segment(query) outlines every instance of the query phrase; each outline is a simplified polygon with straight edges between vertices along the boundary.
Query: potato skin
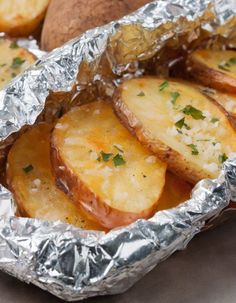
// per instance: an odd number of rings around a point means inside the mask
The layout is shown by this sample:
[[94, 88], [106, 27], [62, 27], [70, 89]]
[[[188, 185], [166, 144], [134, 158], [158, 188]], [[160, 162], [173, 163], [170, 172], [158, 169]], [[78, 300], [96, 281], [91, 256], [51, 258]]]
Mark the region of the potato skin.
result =
[[[113, 208], [107, 204], [97, 195], [92, 191], [81, 181], [79, 177], [72, 172], [65, 164], [53, 140], [53, 135], [51, 141], [51, 157], [52, 169], [54, 172], [56, 184], [61, 190], [65, 192], [78, 207], [82, 207], [87, 214], [89, 214], [89, 218], [95, 220], [94, 217], [96, 217], [98, 223], [106, 228], [111, 229], [113, 228], [127, 225], [141, 218], [147, 219], [153, 215], [157, 206], [158, 201], [151, 208], [147, 209], [140, 213], [123, 212]], [[64, 170], [60, 169], [60, 167], [64, 167]]]
[[[161, 141], [156, 138], [154, 140], [151, 135], [145, 128], [142, 124], [129, 109], [122, 100], [121, 96], [122, 90], [122, 84], [116, 91], [113, 100], [113, 104], [114, 110], [121, 122], [132, 134], [136, 136], [138, 140], [158, 157], [162, 161], [168, 164], [168, 170], [172, 172], [179, 177], [184, 180], [192, 184], [195, 184], [199, 181], [206, 178], [211, 178], [211, 176], [206, 174], [202, 170], [198, 169], [189, 161], [181, 154], [166, 145]], [[226, 116], [231, 127], [235, 130], [235, 124], [233, 120], [223, 107], [219, 104], [213, 99], [208, 96], [209, 102], [212, 103], [220, 109], [222, 113]], [[147, 80], [150, 77], [146, 77]]]
[[66, 42], [78, 36], [87, 30], [96, 27], [101, 26], [128, 14], [136, 10], [146, 4], [150, 2], [150, 0], [137, 0], [133, 1], [129, 0], [89, 0], [91, 1], [83, 0], [52, 0], [50, 4], [46, 15], [41, 38], [41, 48], [48, 51], [60, 46]]
[[191, 55], [188, 59], [188, 65], [189, 71], [194, 78], [199, 81], [206, 86], [208, 86], [224, 92], [232, 93], [236, 93], [236, 79], [233, 78], [224, 73], [214, 69], [208, 67], [207, 65], [200, 62], [195, 59], [193, 55]]

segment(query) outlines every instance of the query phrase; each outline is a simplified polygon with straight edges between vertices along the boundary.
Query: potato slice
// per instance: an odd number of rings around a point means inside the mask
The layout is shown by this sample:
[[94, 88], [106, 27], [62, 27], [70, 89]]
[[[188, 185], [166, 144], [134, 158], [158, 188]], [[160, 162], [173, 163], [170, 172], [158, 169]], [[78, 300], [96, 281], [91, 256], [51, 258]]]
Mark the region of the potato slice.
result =
[[165, 185], [157, 206], [156, 211], [163, 210], [175, 207], [189, 199], [190, 199], [191, 193], [193, 186], [191, 185], [174, 174], [168, 171], [167, 170], [166, 176]]
[[50, 135], [52, 128], [52, 126], [45, 124], [40, 124], [27, 131], [15, 142], [8, 155], [7, 170], [7, 181], [10, 188], [19, 207], [21, 214], [29, 217], [48, 220], [52, 221], [57, 220], [72, 224], [80, 228], [95, 230], [100, 230], [101, 226], [87, 219], [87, 218], [80, 209], [74, 206], [74, 205], [65, 194], [56, 187], [51, 170], [50, 155]]
[[160, 197], [165, 183], [165, 179], [166, 165], [159, 160], [133, 137], [129, 133], [120, 123], [114, 114], [110, 105], [104, 102], [99, 101], [75, 108], [61, 118], [55, 128], [52, 135], [52, 161], [58, 183], [61, 187], [74, 201], [76, 205], [80, 205], [89, 213], [97, 219], [100, 224], [108, 228], [111, 228], [128, 224], [140, 218], [147, 218], [152, 215]]
[[216, 89], [231, 93], [236, 93], [236, 51], [215, 51], [211, 50], [199, 49], [194, 52], [189, 56], [188, 61], [189, 71], [194, 78], [199, 80], [205, 85]]
[[162, 160], [168, 163], [168, 168], [183, 178], [190, 182], [194, 183], [204, 178], [214, 178], [218, 175], [221, 165], [228, 157], [233, 155], [236, 150], [236, 133], [225, 112], [219, 105], [200, 93], [201, 92], [189, 83], [172, 80], [159, 79], [155, 77], [135, 79], [126, 81], [118, 90], [114, 101], [114, 105], [117, 113], [125, 125], [135, 134], [142, 144], [144, 144]]
[[6, 39], [0, 39], [0, 89], [1, 89], [5, 86], [16, 76], [25, 70], [31, 64], [35, 61], [35, 56], [27, 50], [23, 48], [20, 48], [15, 41], [13, 41]]
[[205, 87], [200, 87], [200, 90], [205, 94], [216, 101], [218, 103], [235, 119], [236, 117], [236, 94], [225, 93], [217, 90]]
[[11, 36], [17, 37], [22, 36], [27, 36], [34, 32], [39, 25], [43, 19], [48, 5], [50, 0], [6, 0], [4, 1], [0, 1], [0, 32], [4, 32]]

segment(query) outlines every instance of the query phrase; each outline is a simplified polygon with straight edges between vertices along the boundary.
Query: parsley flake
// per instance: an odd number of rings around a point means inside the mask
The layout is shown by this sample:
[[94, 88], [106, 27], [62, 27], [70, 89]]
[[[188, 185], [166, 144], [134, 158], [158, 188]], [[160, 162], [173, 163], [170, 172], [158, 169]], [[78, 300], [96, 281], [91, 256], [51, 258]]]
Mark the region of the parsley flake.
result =
[[145, 94], [142, 90], [137, 96], [141, 97], [145, 96]]
[[236, 64], [236, 57], [233, 57], [228, 60], [228, 61], [231, 65]]
[[192, 118], [194, 118], [196, 120], [201, 120], [205, 119], [205, 117], [202, 112], [191, 105], [187, 105], [182, 111], [184, 114], [192, 116]]
[[162, 91], [169, 86], [169, 85], [168, 81], [163, 81], [165, 82], [161, 83], [159, 87], [159, 91]]
[[224, 153], [220, 155], [219, 155], [218, 159], [221, 164], [223, 164], [228, 158], [226, 154]]
[[112, 158], [114, 159], [112, 159], [115, 166], [120, 166], [125, 164], [126, 162], [123, 157], [123, 156], [118, 153], [119, 154], [115, 154], [117, 155]]
[[212, 118], [210, 122], [213, 123], [215, 123], [219, 121], [219, 119], [217, 118]]
[[25, 61], [24, 59], [23, 61], [23, 59], [19, 57], [14, 57], [16, 58], [13, 58], [11, 67], [14, 69], [16, 69], [20, 67]]
[[108, 162], [113, 155], [113, 153], [106, 153], [102, 151], [100, 153], [103, 161], [106, 162]]
[[186, 145], [191, 148], [192, 155], [198, 155], [199, 153], [199, 152], [196, 145], [192, 144], [188, 144], [190, 145]]
[[226, 63], [222, 64], [222, 63], [218, 65], [218, 68], [225, 71], [229, 71], [231, 70], [227, 67]]
[[13, 49], [19, 48], [19, 47], [16, 41], [12, 41], [10, 45], [10, 48]]
[[32, 164], [30, 164], [26, 166], [23, 168], [23, 171], [26, 173], [28, 173], [33, 170], [33, 168]]
[[175, 105], [177, 100], [180, 96], [180, 93], [178, 92], [171, 92], [171, 99], [172, 97], [171, 102], [174, 106]]

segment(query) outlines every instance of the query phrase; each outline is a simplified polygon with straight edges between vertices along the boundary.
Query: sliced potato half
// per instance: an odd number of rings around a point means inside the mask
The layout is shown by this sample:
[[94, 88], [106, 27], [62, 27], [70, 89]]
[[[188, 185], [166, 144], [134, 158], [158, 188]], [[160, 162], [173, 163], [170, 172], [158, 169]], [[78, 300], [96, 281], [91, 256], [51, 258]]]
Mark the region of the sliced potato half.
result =
[[63, 116], [56, 125], [52, 135], [52, 161], [58, 185], [73, 199], [76, 205], [80, 205], [103, 226], [111, 228], [128, 224], [140, 218], [147, 218], [151, 216], [156, 208], [165, 183], [166, 164], [157, 159], [153, 154], [144, 147], [122, 126], [117, 118], [114, 114], [110, 105], [101, 101], [75, 108]]
[[50, 0], [2, 0], [0, 3], [0, 32], [4, 32], [11, 36], [17, 37], [22, 36], [26, 37], [35, 31], [38, 26], [43, 19], [48, 5]]
[[195, 183], [204, 178], [213, 178], [217, 177], [222, 164], [228, 157], [233, 156], [236, 149], [236, 133], [227, 116], [223, 109], [216, 103], [206, 97], [194, 86], [189, 83], [155, 78], [141, 78], [126, 81], [118, 90], [114, 102], [115, 109], [123, 123], [131, 132], [135, 134], [141, 143], [145, 145], [163, 161], [168, 163], [168, 168], [189, 182]]
[[34, 218], [43, 219], [51, 221], [59, 220], [76, 226], [83, 229], [98, 230], [102, 229], [101, 226], [89, 220], [80, 209], [73, 204], [65, 194], [56, 187], [51, 170], [50, 155], [50, 134], [53, 126], [45, 124], [40, 124], [27, 131], [15, 142], [8, 155], [7, 170], [7, 181], [10, 188], [19, 207], [21, 214], [27, 216]]
[[195, 51], [190, 55], [188, 59], [189, 71], [193, 77], [201, 82], [205, 85], [216, 89], [231, 93], [236, 93], [236, 51], [219, 51], [200, 49]]
[[35, 60], [35, 56], [27, 50], [23, 48], [20, 48], [15, 41], [13, 41], [6, 39], [0, 39], [0, 89], [1, 89], [5, 86], [15, 77], [22, 72], [32, 64]]

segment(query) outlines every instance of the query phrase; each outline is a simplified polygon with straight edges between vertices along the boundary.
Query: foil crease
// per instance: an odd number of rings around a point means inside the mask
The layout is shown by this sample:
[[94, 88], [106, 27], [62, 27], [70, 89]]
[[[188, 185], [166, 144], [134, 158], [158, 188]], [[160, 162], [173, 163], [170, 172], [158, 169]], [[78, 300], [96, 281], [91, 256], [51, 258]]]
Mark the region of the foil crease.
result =
[[[218, 180], [203, 180], [194, 187], [191, 199], [175, 208], [157, 212], [150, 220], [140, 220], [126, 227], [113, 230], [107, 233], [81, 230], [60, 222], [50, 222], [34, 219], [17, 217], [15, 204], [10, 192], [0, 185], [0, 269], [28, 283], [32, 283], [65, 300], [74, 301], [97, 295], [117, 294], [125, 291], [160, 262], [177, 250], [184, 249], [193, 236], [200, 232], [207, 220], [219, 214], [228, 205], [230, 200], [236, 201], [236, 159], [226, 161]], [[142, 73], [139, 69], [140, 63], [159, 56], [166, 47], [175, 49], [181, 46], [187, 48], [193, 41], [200, 41], [206, 37], [220, 36], [230, 45], [234, 45], [235, 40], [236, 12], [236, 0], [160, 0], [151, 2], [133, 14], [102, 27], [91, 30], [41, 58], [36, 64], [12, 81], [0, 94], [0, 158], [6, 156], [5, 148], [12, 143], [24, 125], [33, 125], [45, 108], [45, 104], [50, 98], [72, 103], [86, 96], [93, 98], [98, 95], [111, 97], [115, 86], [119, 84], [120, 78]]]

